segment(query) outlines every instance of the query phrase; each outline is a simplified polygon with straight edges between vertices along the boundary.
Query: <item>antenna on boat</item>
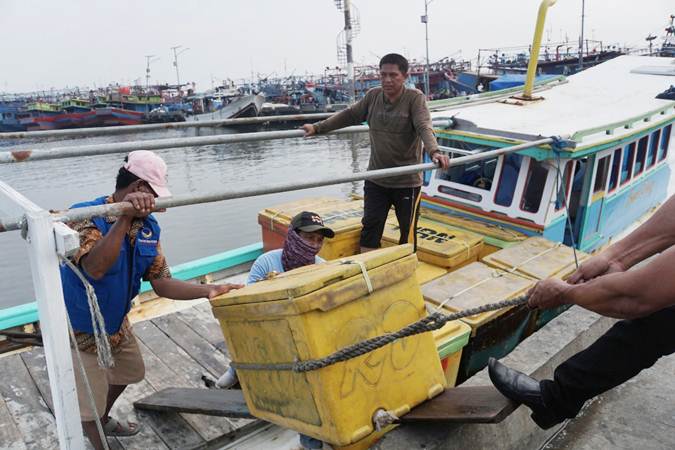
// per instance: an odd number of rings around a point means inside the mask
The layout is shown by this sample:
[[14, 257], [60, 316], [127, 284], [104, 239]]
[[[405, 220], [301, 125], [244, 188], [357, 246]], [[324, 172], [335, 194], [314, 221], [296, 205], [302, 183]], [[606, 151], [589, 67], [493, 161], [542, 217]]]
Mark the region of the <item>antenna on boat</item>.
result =
[[160, 58], [155, 55], [145, 55], [146, 61], [146, 92], [149, 88], [150, 76], [150, 63], [159, 60]]
[[585, 0], [582, 0], [581, 26], [581, 31], [579, 41], [579, 56], [578, 71], [583, 71], [583, 56], [584, 34], [585, 12]]
[[425, 9], [424, 14], [421, 18], [421, 22], [425, 24], [425, 32], [426, 54], [425, 79], [425, 93], [428, 99], [430, 98], [429, 65], [429, 49], [428, 26], [428, 5], [434, 0], [424, 0], [425, 5]]
[[180, 52], [176, 51], [183, 46], [179, 45], [170, 48], [173, 50], [174, 56], [174, 60], [173, 64], [175, 68], [176, 72], [177, 82], [177, 88], [180, 94], [181, 90], [180, 85], [181, 87], [180, 80], [179, 71], [178, 60], [178, 56], [188, 50], [190, 49], [188, 48], [183, 48]]
[[344, 29], [338, 34], [337, 43], [338, 63], [342, 64], [346, 63], [347, 67], [347, 74], [349, 89], [349, 94], [352, 100], [355, 101], [355, 87], [354, 70], [352, 40], [360, 32], [360, 23], [358, 11], [353, 3], [349, 0], [335, 0], [335, 4], [338, 9], [344, 13]]

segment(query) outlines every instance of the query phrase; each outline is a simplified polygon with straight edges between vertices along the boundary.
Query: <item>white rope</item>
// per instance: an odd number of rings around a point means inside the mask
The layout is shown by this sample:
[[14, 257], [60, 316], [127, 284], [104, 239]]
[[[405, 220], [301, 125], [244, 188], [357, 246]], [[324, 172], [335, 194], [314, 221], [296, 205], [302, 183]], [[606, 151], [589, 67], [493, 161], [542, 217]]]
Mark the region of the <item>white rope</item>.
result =
[[368, 273], [365, 265], [362, 261], [354, 260], [348, 260], [341, 262], [344, 264], [355, 264], [359, 265], [366, 284], [369, 294], [372, 294], [374, 290]]
[[109, 446], [103, 428], [101, 421], [101, 415], [97, 409], [92, 389], [90, 384], [83, 364], [75, 335], [70, 319], [68, 319], [68, 324], [70, 337], [74, 350], [80, 371], [81, 377], [84, 383], [87, 392], [90, 405], [96, 416], [95, 421], [100, 440], [102, 443], [105, 450], [109, 450]]
[[378, 409], [374, 414], [372, 419], [375, 427], [375, 431], [381, 431], [387, 426], [399, 420], [399, 418], [395, 415], [393, 411], [381, 409]]
[[501, 270], [497, 269], [493, 270], [491, 277], [479, 281], [451, 295], [435, 308], [436, 312], [439, 312], [443, 306], [453, 299], [495, 278], [503, 277], [506, 274], [511, 274], [513, 273], [526, 264], [556, 249], [562, 245], [561, 243], [557, 243], [552, 247], [547, 249], [525, 260], [521, 263], [508, 270]]
[[99, 307], [97, 296], [93, 287], [79, 270], [69, 259], [59, 255], [61, 259], [77, 276], [83, 284], [86, 290], [92, 323], [92, 328], [96, 346], [98, 365], [103, 368], [110, 368], [114, 366], [114, 361], [105, 325], [105, 321]]

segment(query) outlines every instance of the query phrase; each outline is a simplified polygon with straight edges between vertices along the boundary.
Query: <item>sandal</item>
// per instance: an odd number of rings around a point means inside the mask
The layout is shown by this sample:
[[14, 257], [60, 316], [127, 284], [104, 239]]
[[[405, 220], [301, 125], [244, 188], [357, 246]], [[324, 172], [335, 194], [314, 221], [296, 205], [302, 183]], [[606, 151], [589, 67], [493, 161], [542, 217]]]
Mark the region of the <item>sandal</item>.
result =
[[126, 421], [126, 424], [115, 419], [109, 416], [107, 422], [103, 426], [104, 434], [107, 436], [117, 437], [118, 436], [131, 436], [135, 435], [139, 432], [141, 428], [140, 424], [128, 421]]

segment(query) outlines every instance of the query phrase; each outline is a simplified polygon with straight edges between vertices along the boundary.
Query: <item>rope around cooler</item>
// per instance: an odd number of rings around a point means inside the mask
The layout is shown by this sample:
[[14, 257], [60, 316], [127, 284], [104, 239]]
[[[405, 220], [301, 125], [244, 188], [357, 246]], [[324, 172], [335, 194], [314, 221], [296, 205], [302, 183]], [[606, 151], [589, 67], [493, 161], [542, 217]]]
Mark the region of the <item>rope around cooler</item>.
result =
[[482, 313], [525, 304], [529, 298], [526, 294], [513, 299], [492, 303], [450, 314], [434, 313], [395, 332], [375, 337], [349, 346], [339, 350], [323, 358], [289, 363], [238, 363], [234, 362], [230, 365], [237, 370], [256, 370], [291, 371], [299, 373], [313, 371], [319, 369], [360, 356], [380, 348], [401, 338], [439, 329], [444, 326], [447, 322]]

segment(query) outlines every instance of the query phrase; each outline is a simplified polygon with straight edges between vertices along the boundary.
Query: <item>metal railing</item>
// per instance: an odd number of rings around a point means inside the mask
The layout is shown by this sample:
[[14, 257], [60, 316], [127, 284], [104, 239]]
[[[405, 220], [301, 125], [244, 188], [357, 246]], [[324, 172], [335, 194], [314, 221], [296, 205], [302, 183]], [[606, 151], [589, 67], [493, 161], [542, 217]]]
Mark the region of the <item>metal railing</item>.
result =
[[[163, 139], [158, 139], [120, 143], [92, 144], [60, 147], [49, 149], [22, 149], [0, 152], [0, 164], [14, 163], [28, 161], [59, 159], [81, 156], [88, 156], [123, 153], [139, 150], [154, 150], [236, 143], [269, 140], [273, 140], [304, 137], [304, 131], [300, 129], [292, 130], [228, 134], [209, 136]], [[340, 134], [361, 133], [369, 131], [368, 125], [359, 125], [333, 131], [325, 134]], [[432, 122], [435, 127], [446, 128], [452, 124], [452, 119], [437, 119]]]
[[[307, 189], [319, 187], [395, 176], [416, 173], [437, 168], [436, 163], [425, 163], [414, 165], [392, 168], [359, 172], [338, 177], [320, 178], [303, 182], [283, 183], [268, 186], [237, 190], [226, 190], [200, 195], [181, 195], [156, 201], [156, 209], [160, 209], [234, 199]], [[66, 222], [78, 221], [96, 216], [118, 216], [133, 211], [132, 204], [124, 202], [74, 209], [55, 213], [53, 217], [55, 221]], [[450, 166], [461, 165], [517, 151], [550, 144], [554, 142], [554, 138], [545, 138], [520, 144], [451, 159]], [[6, 220], [0, 220], [0, 232], [16, 230], [21, 229], [26, 222], [23, 217]]]
[[232, 126], [255, 125], [276, 122], [301, 121], [305, 120], [309, 121], [326, 119], [335, 113], [315, 113], [313, 114], [279, 115], [275, 116], [265, 116], [245, 118], [221, 119], [198, 121], [174, 122], [165, 123], [121, 126], [72, 129], [36, 131], [10, 132], [0, 133], [0, 140], [14, 140], [30, 138], [65, 138], [114, 135], [149, 132], [160, 130], [196, 128], [211, 128]]

